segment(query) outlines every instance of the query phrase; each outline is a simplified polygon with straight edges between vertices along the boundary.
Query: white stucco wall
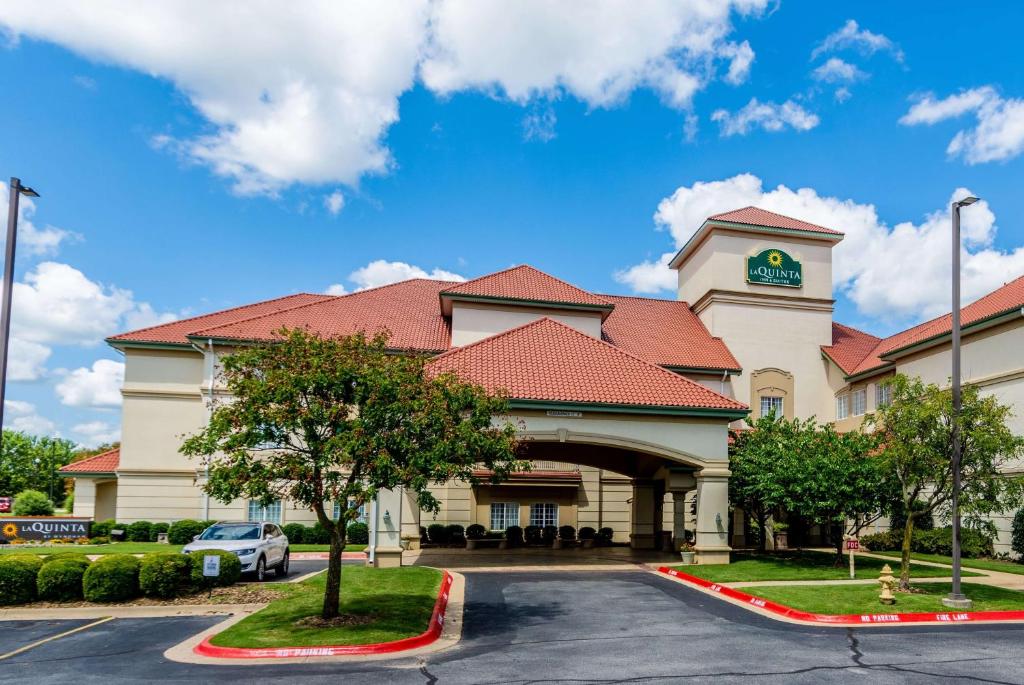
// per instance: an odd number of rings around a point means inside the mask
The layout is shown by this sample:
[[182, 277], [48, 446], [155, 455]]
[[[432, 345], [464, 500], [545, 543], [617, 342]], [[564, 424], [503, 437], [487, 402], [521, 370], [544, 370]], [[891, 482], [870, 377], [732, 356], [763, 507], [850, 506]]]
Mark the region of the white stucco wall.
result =
[[601, 339], [601, 315], [597, 313], [581, 313], [565, 310], [470, 303], [455, 301], [452, 308], [452, 346], [456, 347], [466, 345], [504, 331], [512, 329], [543, 317], [550, 317], [593, 337]]

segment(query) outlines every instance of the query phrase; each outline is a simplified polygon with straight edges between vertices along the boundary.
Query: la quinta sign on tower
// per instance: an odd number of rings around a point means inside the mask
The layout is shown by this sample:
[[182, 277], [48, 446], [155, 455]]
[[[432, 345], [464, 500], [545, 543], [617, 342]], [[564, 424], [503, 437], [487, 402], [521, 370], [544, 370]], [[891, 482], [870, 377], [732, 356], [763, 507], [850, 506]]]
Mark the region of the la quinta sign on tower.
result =
[[772, 248], [763, 251], [756, 255], [747, 257], [747, 283], [800, 288], [802, 285], [802, 270], [801, 263], [795, 260], [785, 252], [779, 249]]

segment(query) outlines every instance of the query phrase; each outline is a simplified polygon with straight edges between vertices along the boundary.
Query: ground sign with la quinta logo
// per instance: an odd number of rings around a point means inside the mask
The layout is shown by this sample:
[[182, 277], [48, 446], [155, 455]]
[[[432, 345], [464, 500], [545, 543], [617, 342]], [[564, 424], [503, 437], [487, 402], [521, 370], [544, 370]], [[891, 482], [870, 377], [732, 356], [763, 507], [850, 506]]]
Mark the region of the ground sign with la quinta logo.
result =
[[85, 518], [63, 517], [15, 517], [0, 519], [0, 539], [9, 541], [16, 539], [42, 541], [58, 539], [76, 539], [88, 537], [91, 519]]
[[773, 285], [798, 288], [802, 286], [802, 270], [801, 263], [795, 260], [782, 250], [771, 248], [763, 251], [755, 255], [747, 257], [747, 282], [753, 284]]

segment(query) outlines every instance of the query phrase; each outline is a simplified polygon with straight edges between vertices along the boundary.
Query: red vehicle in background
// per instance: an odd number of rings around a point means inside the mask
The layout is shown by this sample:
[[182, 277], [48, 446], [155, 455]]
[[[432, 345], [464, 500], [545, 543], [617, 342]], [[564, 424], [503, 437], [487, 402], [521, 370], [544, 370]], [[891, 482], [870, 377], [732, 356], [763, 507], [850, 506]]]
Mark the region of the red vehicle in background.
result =
[[0, 497], [0, 513], [10, 513], [12, 506], [12, 498], [8, 497]]

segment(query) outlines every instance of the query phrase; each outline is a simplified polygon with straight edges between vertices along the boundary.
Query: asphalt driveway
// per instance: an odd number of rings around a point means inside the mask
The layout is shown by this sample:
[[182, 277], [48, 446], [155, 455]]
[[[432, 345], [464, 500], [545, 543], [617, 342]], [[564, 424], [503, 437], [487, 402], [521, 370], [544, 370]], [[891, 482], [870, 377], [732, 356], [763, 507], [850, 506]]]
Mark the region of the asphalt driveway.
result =
[[[812, 683], [835, 682], [880, 683], [923, 683], [943, 679], [991, 683], [1024, 683], [1024, 626], [966, 626], [835, 629], [795, 626], [765, 618], [642, 570], [468, 574], [463, 641], [452, 650], [423, 657], [372, 663], [209, 667], [166, 662], [163, 650], [221, 619], [214, 617], [113, 620], [44, 644], [0, 662], [0, 682], [61, 683], [193, 682], [271, 682], [298, 678], [311, 683], [582, 683], [743, 682]], [[54, 633], [53, 622], [0, 622], [1, 651]]]

